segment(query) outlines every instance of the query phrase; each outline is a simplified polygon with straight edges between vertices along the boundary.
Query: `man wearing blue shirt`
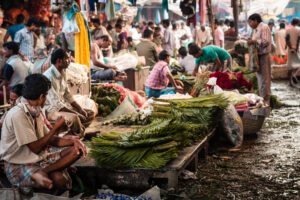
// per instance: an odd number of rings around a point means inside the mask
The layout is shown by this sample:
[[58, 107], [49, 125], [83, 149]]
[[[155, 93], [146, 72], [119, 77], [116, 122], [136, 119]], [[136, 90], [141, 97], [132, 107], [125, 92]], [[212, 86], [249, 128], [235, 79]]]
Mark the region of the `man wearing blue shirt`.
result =
[[15, 37], [15, 36], [18, 31], [24, 28], [25, 28], [24, 22], [25, 18], [24, 15], [20, 14], [19, 14], [16, 19], [16, 24], [12, 26], [9, 27], [4, 38], [4, 43], [6, 43], [9, 37], [10, 36], [13, 42]]
[[199, 67], [201, 63], [214, 63], [213, 71], [231, 71], [231, 61], [232, 59], [229, 53], [225, 50], [219, 47], [212, 45], [207, 46], [201, 49], [195, 44], [194, 44], [190, 46], [189, 50], [189, 54], [193, 55], [195, 58], [195, 67], [193, 73], [194, 77], [198, 71]]

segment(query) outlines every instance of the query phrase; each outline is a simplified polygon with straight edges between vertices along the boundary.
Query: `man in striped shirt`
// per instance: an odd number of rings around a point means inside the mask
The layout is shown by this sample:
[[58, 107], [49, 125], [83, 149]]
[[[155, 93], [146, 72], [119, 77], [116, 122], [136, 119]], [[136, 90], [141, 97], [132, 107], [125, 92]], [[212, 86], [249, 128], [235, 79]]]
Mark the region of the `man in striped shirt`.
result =
[[34, 31], [37, 30], [38, 26], [38, 22], [36, 18], [35, 17], [31, 17], [28, 21], [25, 28], [22, 29], [16, 33], [14, 40], [14, 42], [19, 43], [20, 47], [20, 54], [23, 58], [24, 61], [25, 57], [32, 62], [33, 62], [34, 54], [34, 45], [35, 47], [34, 40]]
[[248, 44], [251, 45], [255, 45], [258, 51], [258, 64], [259, 66], [256, 75], [257, 75], [259, 90], [259, 94], [264, 98], [264, 102], [269, 105], [270, 101], [271, 89], [270, 90], [271, 84], [271, 70], [270, 53], [272, 48], [271, 45], [272, 45], [271, 32], [268, 26], [262, 22], [262, 17], [258, 14], [253, 14], [249, 17], [248, 22], [253, 31], [252, 39], [248, 40]]

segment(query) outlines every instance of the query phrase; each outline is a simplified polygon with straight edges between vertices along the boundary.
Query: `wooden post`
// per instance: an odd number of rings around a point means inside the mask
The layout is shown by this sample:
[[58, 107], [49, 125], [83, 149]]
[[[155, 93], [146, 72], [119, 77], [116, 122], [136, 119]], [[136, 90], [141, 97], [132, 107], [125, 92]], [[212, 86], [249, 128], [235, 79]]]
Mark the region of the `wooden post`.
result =
[[238, 37], [238, 23], [239, 11], [238, 0], [232, 0], [231, 4], [232, 2], [233, 13], [235, 28], [235, 37]]
[[215, 29], [214, 17], [212, 7], [212, 2], [211, 0], [207, 0], [207, 12], [210, 24], [211, 24], [211, 31], [213, 40], [213, 44], [215, 40], [214, 35], [214, 27]]

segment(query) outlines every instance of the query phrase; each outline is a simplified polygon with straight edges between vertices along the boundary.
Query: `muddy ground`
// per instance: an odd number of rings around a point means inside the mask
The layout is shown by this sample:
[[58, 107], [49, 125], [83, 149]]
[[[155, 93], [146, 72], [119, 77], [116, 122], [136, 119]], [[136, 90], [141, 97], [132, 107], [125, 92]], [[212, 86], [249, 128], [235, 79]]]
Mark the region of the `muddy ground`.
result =
[[263, 129], [256, 135], [245, 138], [244, 144], [236, 151], [220, 150], [211, 150], [206, 163], [200, 164], [196, 175], [198, 179], [192, 180], [180, 180], [179, 192], [173, 196], [172, 195], [167, 199], [244, 199], [264, 200], [271, 199], [284, 199], [293, 200], [300, 199], [300, 90], [289, 87], [287, 82], [284, 81], [272, 82], [272, 93], [278, 96], [281, 101], [288, 105], [272, 111], [271, 115], [265, 122]]

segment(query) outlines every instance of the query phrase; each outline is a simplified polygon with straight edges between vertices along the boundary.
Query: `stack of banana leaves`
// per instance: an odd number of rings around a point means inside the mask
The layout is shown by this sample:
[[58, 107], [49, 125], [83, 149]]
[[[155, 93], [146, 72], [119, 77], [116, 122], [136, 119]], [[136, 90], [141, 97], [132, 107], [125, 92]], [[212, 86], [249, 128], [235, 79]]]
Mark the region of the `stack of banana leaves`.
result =
[[147, 125], [151, 123], [151, 118], [150, 114], [146, 114], [141, 112], [133, 112], [135, 113], [125, 114], [113, 119], [105, 121], [103, 124], [104, 125], [140, 125]]
[[105, 117], [108, 115], [118, 107], [120, 103], [119, 100], [121, 96], [121, 93], [116, 90], [112, 87], [99, 86], [97, 87], [93, 87], [92, 90], [92, 98], [98, 105], [98, 111], [99, 115]]
[[90, 142], [90, 149], [89, 156], [95, 159], [98, 165], [105, 168], [115, 169], [128, 168], [159, 168], [165, 166], [168, 162], [177, 157], [183, 148], [191, 145], [195, 142], [202, 139], [217, 125], [223, 110], [227, 107], [228, 103], [227, 99], [221, 95], [209, 95], [190, 99], [174, 100], [156, 100], [161, 103], [153, 104], [154, 109], [151, 117], [155, 120], [150, 125], [132, 132], [124, 133], [115, 132], [105, 133], [101, 133]]

